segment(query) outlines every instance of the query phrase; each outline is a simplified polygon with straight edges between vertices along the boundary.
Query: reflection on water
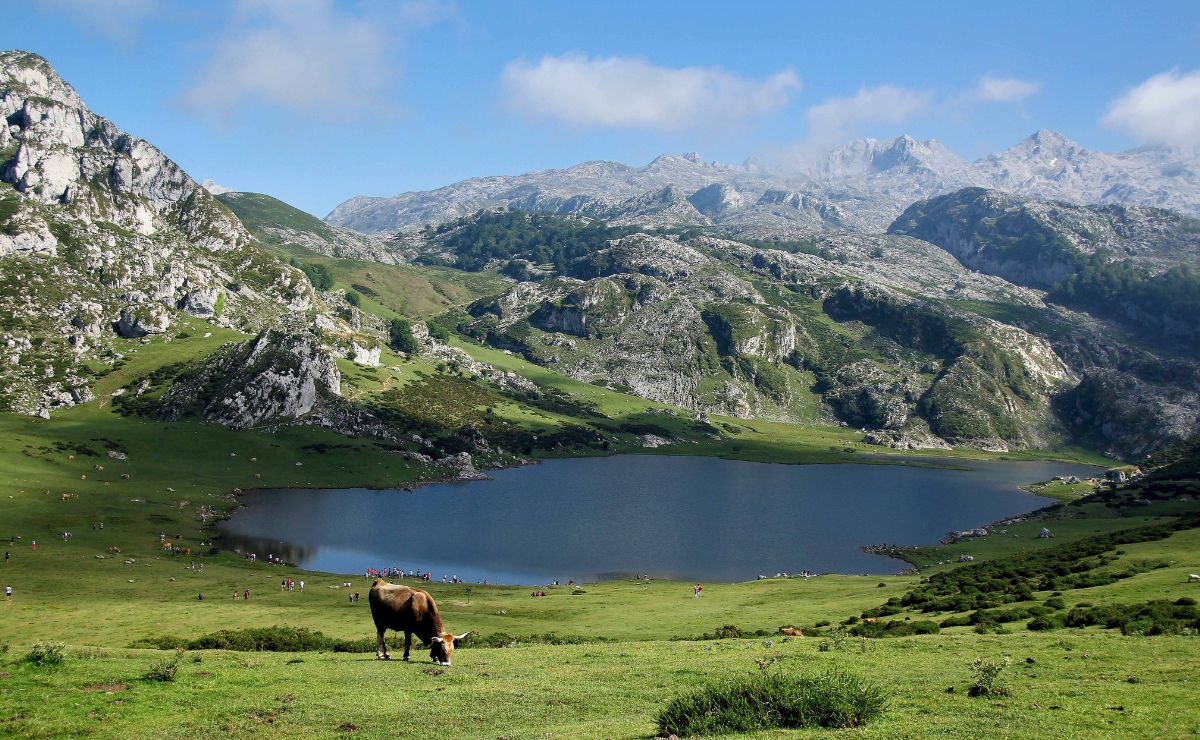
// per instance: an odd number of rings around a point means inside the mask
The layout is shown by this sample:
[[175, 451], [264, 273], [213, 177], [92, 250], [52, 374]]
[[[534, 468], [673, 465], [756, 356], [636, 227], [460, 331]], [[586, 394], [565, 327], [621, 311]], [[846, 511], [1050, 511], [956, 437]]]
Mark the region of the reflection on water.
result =
[[554, 580], [595, 580], [645, 572], [657, 577], [709, 580], [743, 580], [778, 572], [896, 573], [904, 564], [859, 550], [863, 544], [926, 544], [938, 541], [947, 531], [968, 528], [1037, 509], [1049, 500], [1019, 491], [1015, 486], [1060, 475], [1093, 474], [1094, 467], [1040, 462], [954, 462], [960, 469], [941, 469], [900, 465], [777, 465], [706, 458], [628, 455], [551, 461], [535, 466], [497, 471], [491, 481], [432, 485], [413, 491], [291, 489], [247, 493], [241, 498], [247, 506], [221, 525], [225, 547], [278, 555], [304, 568], [358, 574], [368, 567], [425, 570], [474, 581], [535, 584]]

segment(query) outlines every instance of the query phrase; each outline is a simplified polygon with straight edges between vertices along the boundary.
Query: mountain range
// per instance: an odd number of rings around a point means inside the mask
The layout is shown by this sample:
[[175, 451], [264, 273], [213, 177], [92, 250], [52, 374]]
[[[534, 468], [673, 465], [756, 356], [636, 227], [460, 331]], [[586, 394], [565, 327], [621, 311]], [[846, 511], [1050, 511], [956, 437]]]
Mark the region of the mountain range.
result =
[[469, 179], [431, 191], [405, 193], [391, 197], [355, 196], [336, 207], [324, 220], [333, 225], [371, 234], [383, 234], [435, 224], [485, 208], [505, 208], [581, 215], [646, 225], [720, 225], [733, 236], [792, 236], [822, 230], [883, 231], [910, 203], [967, 187], [985, 187], [1034, 198], [1083, 203], [1157, 206], [1200, 216], [1200, 163], [1195, 154], [1159, 146], [1114, 153], [1091, 151], [1053, 131], [1041, 130], [1010, 148], [969, 163], [935, 140], [919, 141], [907, 135], [888, 140], [863, 139], [835, 148], [818, 161], [789, 171], [752, 161], [739, 165], [711, 164], [695, 154], [661, 156], [641, 168], [603, 160], [522, 175]]
[[[535, 450], [606, 450], [720, 439], [744, 433], [735, 420], [765, 419], [823, 429], [894, 448], [1044, 449], [1078, 443], [1118, 457], [1135, 457], [1200, 433], [1200, 238], [1194, 170], [1176, 151], [1146, 150], [1116, 154], [1091, 153], [1047, 131], [1006, 152], [967, 164], [935, 142], [865, 140], [838, 149], [819, 165], [786, 180], [758, 165], [716, 166], [693, 155], [661, 157], [641, 169], [602, 161], [518, 177], [485, 178], [392, 199], [351, 199], [323, 222], [270, 196], [199, 185], [161, 151], [93, 112], [42, 58], [18, 51], [0, 59], [0, 361], [0, 408], [45, 417], [69, 406], [93, 403], [108, 374], [134, 360], [146, 372], [134, 382], [105, 392], [122, 411], [159, 421], [194, 417], [236, 428], [310, 423], [373, 438], [402, 454], [454, 460], [455, 474], [472, 475], [472, 454], [502, 465]], [[626, 416], [606, 416], [591, 400], [600, 392]]]

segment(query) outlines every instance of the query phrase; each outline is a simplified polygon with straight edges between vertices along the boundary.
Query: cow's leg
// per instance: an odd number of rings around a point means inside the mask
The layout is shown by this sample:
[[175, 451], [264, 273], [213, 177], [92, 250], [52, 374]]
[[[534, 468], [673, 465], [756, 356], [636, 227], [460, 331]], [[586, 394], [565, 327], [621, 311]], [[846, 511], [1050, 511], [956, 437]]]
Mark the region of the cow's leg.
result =
[[384, 637], [386, 627], [379, 626], [381, 627], [377, 627], [377, 659], [382, 659], [386, 660], [390, 659]]
[[403, 660], [408, 662], [410, 653], [412, 638], [412, 631], [405, 631], [405, 639]]

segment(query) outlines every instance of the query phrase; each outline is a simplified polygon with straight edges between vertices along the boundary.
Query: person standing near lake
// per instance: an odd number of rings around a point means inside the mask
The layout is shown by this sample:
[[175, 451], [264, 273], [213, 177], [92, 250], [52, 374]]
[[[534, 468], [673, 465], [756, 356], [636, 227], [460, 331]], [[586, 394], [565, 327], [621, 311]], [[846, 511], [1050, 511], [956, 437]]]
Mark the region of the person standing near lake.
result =
[[694, 597], [697, 599], [701, 598], [702, 594], [702, 585], [699, 583], [697, 583], [694, 588]]

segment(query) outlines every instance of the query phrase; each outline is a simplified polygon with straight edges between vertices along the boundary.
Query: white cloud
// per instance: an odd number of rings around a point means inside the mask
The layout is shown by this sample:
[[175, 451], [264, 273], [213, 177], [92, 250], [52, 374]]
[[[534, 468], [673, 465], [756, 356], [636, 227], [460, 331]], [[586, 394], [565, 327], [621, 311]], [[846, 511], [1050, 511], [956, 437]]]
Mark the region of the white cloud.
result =
[[501, 76], [512, 108], [533, 119], [552, 119], [579, 126], [640, 127], [671, 129], [699, 127], [763, 115], [781, 109], [802, 86], [799, 77], [789, 68], [762, 80], [753, 80], [715, 68], [690, 67], [676, 68], [657, 66], [636, 57], [596, 57], [570, 54], [561, 56], [546, 56], [535, 63], [515, 59], [506, 66]]
[[978, 82], [974, 89], [972, 97], [976, 100], [987, 102], [1018, 102], [1040, 91], [1043, 83], [1015, 78], [984, 76]]
[[891, 85], [882, 85], [874, 87], [863, 87], [853, 96], [828, 99], [808, 109], [806, 115], [809, 143], [817, 145], [830, 145], [839, 143], [858, 134], [864, 126], [875, 124], [900, 124], [925, 110], [929, 105], [931, 97], [929, 93]]
[[86, 28], [95, 30], [118, 41], [125, 42], [131, 41], [137, 36], [141, 22], [158, 9], [153, 0], [108, 0], [102, 3], [95, 0], [38, 0], [39, 9], [45, 12], [52, 12], [64, 14], [73, 21]]
[[1176, 69], [1153, 76], [1127, 91], [1113, 102], [1103, 119], [1103, 124], [1126, 131], [1143, 143], [1162, 144], [1184, 147], [1200, 147], [1200, 69], [1185, 74]]
[[427, 1], [390, 6], [368, 6], [377, 12], [357, 14], [335, 5], [329, 0], [238, 0], [231, 25], [219, 40], [197, 82], [181, 96], [185, 104], [215, 118], [227, 120], [245, 103], [268, 104], [327, 119], [339, 119], [386, 109], [386, 87], [400, 75], [396, 46], [406, 31], [437, 19], [445, 6]]

